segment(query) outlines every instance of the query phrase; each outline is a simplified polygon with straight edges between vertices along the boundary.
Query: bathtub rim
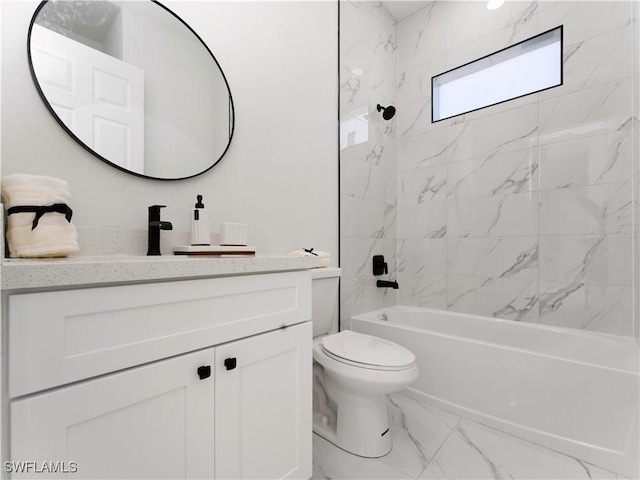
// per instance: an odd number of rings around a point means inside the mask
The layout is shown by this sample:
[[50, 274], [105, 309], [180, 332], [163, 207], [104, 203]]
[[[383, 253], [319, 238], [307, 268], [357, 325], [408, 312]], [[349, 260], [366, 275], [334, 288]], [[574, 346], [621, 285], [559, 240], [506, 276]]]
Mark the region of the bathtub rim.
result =
[[[569, 362], [633, 375], [640, 376], [640, 347], [632, 337], [589, 331], [584, 331], [565, 327], [551, 326], [490, 317], [473, 314], [428, 308], [403, 305], [396, 305], [354, 315], [350, 318], [360, 321], [370, 321], [384, 325], [406, 328], [416, 332], [427, 332], [439, 336], [501, 348], [512, 351], [523, 352], [539, 356], [543, 356]], [[385, 321], [378, 318], [378, 315], [389, 312], [423, 312], [454, 317], [465, 317], [488, 323], [528, 329], [536, 331], [552, 332], [572, 336], [591, 341], [605, 341], [614, 343], [627, 350], [636, 352], [635, 358], [630, 360], [627, 368], [609, 365], [573, 358], [569, 356], [560, 356], [552, 353], [539, 351], [522, 347], [475, 338], [471, 336], [464, 336], [415, 326], [390, 320]]]

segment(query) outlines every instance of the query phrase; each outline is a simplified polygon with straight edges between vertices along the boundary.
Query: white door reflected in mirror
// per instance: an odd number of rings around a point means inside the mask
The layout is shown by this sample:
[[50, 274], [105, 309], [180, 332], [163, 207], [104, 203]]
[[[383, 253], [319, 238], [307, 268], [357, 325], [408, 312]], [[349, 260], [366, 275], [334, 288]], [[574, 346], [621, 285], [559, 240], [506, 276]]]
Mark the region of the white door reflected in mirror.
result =
[[220, 66], [207, 45], [181, 18], [157, 1], [143, 0], [94, 0], [87, 2], [57, 0], [41, 2], [32, 18], [29, 33], [29, 57], [32, 76], [37, 89], [50, 112], [71, 137], [98, 158], [117, 168], [135, 175], [158, 179], [183, 179], [198, 175], [212, 168], [224, 155], [229, 147], [234, 129], [234, 108], [229, 86]]
[[144, 71], [108, 55], [38, 25], [34, 25], [31, 38], [31, 45], [34, 68], [42, 89], [55, 113], [75, 135], [98, 154], [123, 168], [144, 175]]

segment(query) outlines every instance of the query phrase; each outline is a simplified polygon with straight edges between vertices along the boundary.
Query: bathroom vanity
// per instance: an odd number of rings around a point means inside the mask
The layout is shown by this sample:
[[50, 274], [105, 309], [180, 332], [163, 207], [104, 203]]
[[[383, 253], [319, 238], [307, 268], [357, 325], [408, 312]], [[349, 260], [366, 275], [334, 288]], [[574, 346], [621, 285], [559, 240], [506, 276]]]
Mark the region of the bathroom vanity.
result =
[[46, 462], [64, 462], [63, 468], [77, 468], [77, 478], [309, 478], [311, 474], [311, 339], [311, 276], [308, 270], [316, 259], [281, 257], [222, 259], [201, 259], [162, 257], [158, 259], [7, 261], [3, 264], [3, 327], [6, 349], [3, 364], [5, 410], [3, 414], [3, 461], [35, 461], [38, 469]]

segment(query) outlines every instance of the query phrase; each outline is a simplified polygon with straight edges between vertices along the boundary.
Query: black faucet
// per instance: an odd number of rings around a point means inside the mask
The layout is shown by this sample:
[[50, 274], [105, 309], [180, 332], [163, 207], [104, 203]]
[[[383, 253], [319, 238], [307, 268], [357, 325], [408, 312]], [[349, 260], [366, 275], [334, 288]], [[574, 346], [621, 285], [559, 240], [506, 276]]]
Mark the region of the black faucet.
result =
[[399, 286], [397, 281], [396, 281], [377, 280], [376, 286], [379, 288], [388, 288], [399, 289]]
[[172, 230], [174, 226], [169, 222], [160, 220], [160, 209], [166, 207], [163, 205], [153, 205], [148, 207], [148, 249], [147, 254], [148, 256], [157, 255], [161, 255], [160, 250], [160, 230]]

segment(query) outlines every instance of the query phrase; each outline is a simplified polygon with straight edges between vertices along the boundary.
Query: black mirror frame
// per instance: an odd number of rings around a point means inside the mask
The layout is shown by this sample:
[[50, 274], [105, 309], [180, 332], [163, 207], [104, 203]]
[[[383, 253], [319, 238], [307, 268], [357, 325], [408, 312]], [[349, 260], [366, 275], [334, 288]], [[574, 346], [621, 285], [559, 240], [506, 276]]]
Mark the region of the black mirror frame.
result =
[[31, 37], [34, 24], [37, 16], [40, 11], [50, 0], [43, 0], [36, 9], [31, 19], [27, 36], [27, 52], [29, 68], [33, 82], [38, 92], [46, 107], [57, 122], [70, 137], [91, 154], [107, 164], [119, 170], [138, 177], [154, 180], [167, 181], [183, 180], [195, 177], [204, 174], [220, 162], [230, 148], [235, 128], [235, 111], [233, 99], [229, 84], [223, 70], [215, 57], [209, 48], [199, 35], [183, 20], [176, 14], [157, 0], [149, 0], [170, 14], [185, 26], [198, 40], [207, 51], [218, 68], [226, 85], [229, 95], [229, 139], [226, 147], [218, 159], [213, 162], [213, 164], [200, 172], [188, 176], [175, 178], [166, 178], [154, 177], [131, 171], [106, 159], [87, 145], [72, 132], [64, 123], [55, 112], [46, 97], [38, 81], [33, 64], [31, 52]]

